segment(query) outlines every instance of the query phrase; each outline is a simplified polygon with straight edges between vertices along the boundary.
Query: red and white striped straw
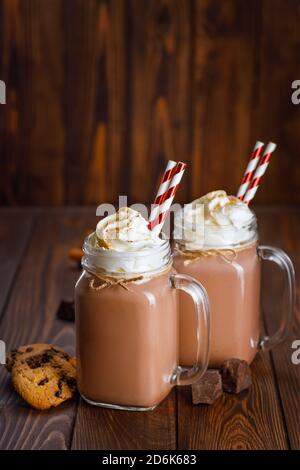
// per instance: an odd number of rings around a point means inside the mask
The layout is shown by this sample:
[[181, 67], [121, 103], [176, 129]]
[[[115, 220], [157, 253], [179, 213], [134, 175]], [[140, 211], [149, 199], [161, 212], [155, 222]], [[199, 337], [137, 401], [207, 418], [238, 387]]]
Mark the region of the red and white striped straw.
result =
[[258, 189], [261, 180], [267, 169], [272, 154], [276, 148], [276, 143], [269, 142], [267, 146], [256, 170], [254, 174], [248, 189], [243, 200], [248, 206], [253, 199]]
[[[177, 166], [177, 162], [170, 160], [169, 160], [163, 176], [162, 179], [161, 183], [158, 190], [154, 203], [155, 206], [160, 205], [165, 194], [169, 186], [176, 167]], [[151, 221], [151, 217], [150, 215], [150, 219]], [[152, 216], [152, 211], [151, 214]]]
[[[176, 193], [180, 182], [184, 173], [186, 167], [186, 163], [178, 162], [175, 167], [172, 165], [174, 162], [169, 161], [158, 192], [154, 203], [154, 207], [150, 215], [149, 222], [148, 226], [149, 230], [153, 230], [155, 233], [159, 234], [166, 219], [167, 215]], [[164, 183], [163, 189], [161, 188]]]
[[255, 145], [251, 156], [244, 174], [241, 184], [237, 193], [237, 197], [242, 201], [250, 183], [252, 179], [254, 172], [255, 171], [261, 156], [261, 154], [264, 144], [263, 142], [257, 141]]
[[177, 162], [170, 160], [169, 160], [161, 181], [156, 197], [152, 206], [151, 213], [150, 212], [149, 222], [150, 222], [157, 218], [158, 215], [160, 210], [160, 206], [162, 203], [166, 192], [169, 187], [172, 177], [177, 165]]

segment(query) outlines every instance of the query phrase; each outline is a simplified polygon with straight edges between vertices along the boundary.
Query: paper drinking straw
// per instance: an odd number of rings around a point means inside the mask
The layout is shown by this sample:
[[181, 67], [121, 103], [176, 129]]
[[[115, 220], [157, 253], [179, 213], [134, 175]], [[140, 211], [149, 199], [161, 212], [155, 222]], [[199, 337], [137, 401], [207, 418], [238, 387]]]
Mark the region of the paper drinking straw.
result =
[[156, 219], [159, 214], [160, 210], [160, 205], [162, 204], [166, 192], [169, 187], [172, 177], [177, 165], [177, 162], [170, 160], [169, 160], [162, 178], [157, 194], [151, 209], [151, 213], [150, 214], [148, 227], [151, 231], [150, 224], [150, 222], [154, 221]]
[[157, 215], [159, 210], [159, 206], [163, 201], [164, 196], [166, 192], [169, 187], [170, 183], [171, 180], [177, 165], [177, 162], [170, 160], [169, 160], [161, 181], [151, 212], [149, 219], [149, 221], [153, 220], [155, 219]]
[[[155, 210], [151, 212], [148, 226], [149, 230], [153, 230], [155, 233], [159, 234], [166, 219], [167, 215], [176, 193], [180, 182], [186, 167], [186, 164], [182, 162], [178, 162], [175, 167], [172, 168], [171, 173], [171, 178], [169, 181], [168, 188], [165, 184], [164, 188], [164, 192], [159, 191], [159, 196], [156, 197], [155, 202]], [[165, 176], [169, 170], [168, 171], [168, 165], [163, 178], [164, 181], [166, 179]]]
[[270, 161], [270, 159], [277, 146], [275, 143], [269, 142], [260, 161], [251, 181], [248, 189], [243, 200], [248, 206], [253, 199], [257, 191], [260, 184], [262, 178], [266, 171]]
[[242, 201], [251, 181], [261, 156], [262, 151], [264, 144], [263, 142], [257, 141], [255, 145], [251, 156], [244, 174], [241, 184], [237, 193], [237, 197]]

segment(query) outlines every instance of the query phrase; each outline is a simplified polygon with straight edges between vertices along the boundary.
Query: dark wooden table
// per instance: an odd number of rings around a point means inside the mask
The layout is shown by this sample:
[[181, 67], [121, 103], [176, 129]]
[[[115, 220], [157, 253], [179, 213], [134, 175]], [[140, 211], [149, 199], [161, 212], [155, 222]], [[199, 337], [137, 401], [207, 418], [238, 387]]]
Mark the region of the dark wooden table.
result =
[[[190, 388], [176, 388], [155, 411], [146, 413], [118, 412], [89, 406], [79, 399], [68, 402], [57, 408], [46, 412], [39, 412], [29, 408], [14, 392], [4, 366], [0, 366], [0, 449], [207, 449], [300, 449], [300, 366], [293, 365], [291, 361], [292, 350], [291, 345], [295, 339], [300, 339], [298, 302], [294, 324], [287, 342], [270, 353], [259, 353], [253, 364], [254, 385], [251, 390], [236, 397], [231, 395], [222, 396], [213, 406], [191, 406]], [[34, 342], [51, 342], [62, 346], [70, 353], [74, 353], [74, 325], [57, 319], [56, 314], [61, 299], [72, 299], [74, 283], [79, 272], [67, 258], [69, 247], [80, 244], [85, 230], [95, 226], [96, 218], [92, 209], [73, 208], [69, 209], [34, 210], [0, 209], [0, 338], [6, 342], [8, 349]], [[258, 208], [261, 242], [282, 247], [293, 259], [297, 272], [300, 265], [300, 208], [296, 207]], [[268, 332], [274, 329], [280, 310], [281, 279], [276, 271], [268, 269], [264, 276], [264, 292], [269, 294], [265, 304], [265, 326]], [[297, 281], [297, 302], [300, 285]]]

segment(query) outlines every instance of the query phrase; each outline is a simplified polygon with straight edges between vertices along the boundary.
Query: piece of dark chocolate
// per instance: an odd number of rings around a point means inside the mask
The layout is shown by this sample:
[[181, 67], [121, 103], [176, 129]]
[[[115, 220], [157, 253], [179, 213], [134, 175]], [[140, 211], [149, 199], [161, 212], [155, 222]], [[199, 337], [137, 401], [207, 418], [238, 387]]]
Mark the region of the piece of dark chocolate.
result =
[[252, 382], [251, 370], [250, 367], [246, 361], [232, 358], [233, 359], [226, 360], [222, 365], [220, 371], [222, 378], [223, 390], [229, 393], [233, 393], [237, 394], [251, 386]]
[[193, 404], [212, 404], [223, 394], [222, 383], [222, 379], [220, 374], [218, 370], [208, 370], [197, 382], [192, 385], [192, 398]]
[[57, 312], [57, 317], [62, 320], [69, 321], [74, 321], [75, 319], [75, 311], [74, 302], [62, 301]]

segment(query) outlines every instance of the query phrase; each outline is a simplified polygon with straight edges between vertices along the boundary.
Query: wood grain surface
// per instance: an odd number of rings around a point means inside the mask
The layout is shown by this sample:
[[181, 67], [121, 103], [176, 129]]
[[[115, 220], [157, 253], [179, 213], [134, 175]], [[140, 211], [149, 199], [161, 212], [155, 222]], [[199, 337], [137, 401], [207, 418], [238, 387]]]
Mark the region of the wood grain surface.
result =
[[283, 2], [279, 0], [264, 0], [261, 4], [260, 44], [258, 52], [258, 63], [260, 79], [256, 89], [254, 101], [257, 105], [253, 107], [256, 113], [253, 124], [253, 140], [256, 135], [261, 135], [263, 139], [272, 140], [279, 144], [277, 156], [273, 159], [257, 200], [266, 203], [272, 203], [277, 192], [283, 191], [279, 202], [288, 204], [300, 201], [298, 192], [300, 173], [299, 159], [300, 139], [299, 127], [300, 105], [292, 104], [291, 95], [292, 91], [291, 86], [292, 82], [300, 77], [300, 62], [295, 59], [295, 52], [300, 48], [300, 32], [299, 28], [300, 12], [300, 0], [287, 0]]
[[[295, 449], [300, 449], [300, 403], [299, 399], [300, 381], [300, 366], [292, 364], [292, 354], [294, 350], [292, 346], [293, 341], [300, 339], [299, 280], [296, 285], [296, 305], [295, 314], [290, 333], [286, 341], [271, 352], [277, 385], [282, 397], [282, 406], [284, 411], [285, 423], [291, 447]], [[292, 213], [263, 214], [259, 217], [261, 241], [263, 244], [271, 240], [272, 245], [282, 248], [287, 252], [293, 261], [297, 276], [300, 259], [299, 247], [300, 231], [300, 212]], [[266, 325], [269, 334], [274, 333], [279, 326], [282, 318], [286, 313], [286, 306], [280, 297], [284, 295], [284, 291], [282, 283], [282, 276], [279, 272], [279, 267], [271, 267], [265, 272], [263, 289], [264, 315], [266, 321]]]
[[[153, 412], [145, 413], [121, 412], [92, 407], [78, 399], [46, 412], [39, 412], [28, 407], [16, 394], [11, 386], [8, 372], [1, 365], [0, 372], [0, 449], [9, 449], [189, 449], [300, 449], [299, 434], [299, 405], [300, 367], [291, 363], [291, 342], [300, 338], [299, 319], [299, 281], [297, 277], [297, 308], [292, 330], [286, 343], [268, 353], [258, 353], [252, 367], [254, 383], [252, 389], [237, 396], [225, 394], [212, 406], [202, 405], [192, 406], [190, 388], [177, 388]], [[50, 342], [62, 346], [70, 353], [74, 353], [74, 324], [56, 319], [57, 308], [61, 300], [71, 299], [78, 270], [68, 259], [67, 254], [70, 247], [80, 245], [86, 229], [95, 226], [96, 219], [91, 210], [81, 208], [30, 211], [0, 209], [0, 257], [10, 269], [0, 272], [4, 288], [1, 292], [0, 338], [6, 341], [8, 349], [32, 342]], [[292, 258], [297, 272], [299, 268], [300, 207], [282, 207], [258, 210], [260, 235], [261, 242], [280, 246], [288, 252]], [[265, 322], [268, 334], [276, 329], [280, 315], [284, 314], [284, 307], [279, 301], [282, 284], [280, 275], [274, 270], [269, 270], [264, 277], [263, 289]], [[22, 220], [23, 237], [18, 237], [15, 232]], [[12, 256], [9, 264], [9, 252]]]
[[[192, 159], [190, 173], [193, 188], [189, 199], [194, 199], [207, 192], [217, 189], [225, 189], [231, 194], [235, 194], [239, 185], [249, 157], [249, 150], [254, 144], [250, 138], [252, 119], [254, 78], [256, 74], [254, 59], [255, 55], [256, 15], [257, 3], [252, 1], [247, 2], [233, 1], [214, 1], [206, 0], [196, 2], [194, 11], [195, 27], [195, 40], [193, 60], [194, 75], [192, 100], [194, 104], [193, 138]], [[253, 139], [258, 139], [259, 132]]]
[[92, 407], [80, 400], [74, 431], [73, 438], [72, 449], [76, 450], [97, 449], [141, 449], [152, 449], [156, 450], [163, 449], [169, 450], [176, 449], [176, 430], [177, 426], [176, 417], [176, 400], [175, 389], [158, 408], [151, 412], [123, 412]]
[[[74, 283], [79, 273], [68, 260], [67, 255], [69, 246], [79, 243], [89, 218], [50, 216], [39, 215], [37, 222], [21, 266], [14, 280], [14, 285], [1, 325], [1, 338], [5, 340], [8, 351], [21, 345], [39, 342], [50, 342], [64, 347], [69, 353], [74, 354], [74, 326], [56, 319], [56, 310], [62, 298], [72, 298]], [[71, 433], [75, 417], [76, 405], [76, 400], [69, 402], [58, 408], [45, 412], [41, 412], [28, 408], [13, 390], [10, 381], [8, 373], [3, 365], [0, 370], [0, 390], [1, 402], [0, 425], [0, 447], [6, 449], [47, 449], [51, 448], [64, 449], [70, 446]], [[2, 224], [7, 219], [2, 216]], [[19, 216], [15, 215], [15, 224]]]
[[183, 160], [189, 164], [177, 197], [177, 202], [187, 202], [210, 190], [224, 188], [235, 194], [253, 146], [256, 139], [277, 141], [278, 149], [255, 199], [260, 203], [300, 203], [300, 170], [297, 164], [300, 145], [299, 129], [300, 107], [291, 103], [291, 83], [300, 77], [300, 65], [297, 55], [300, 43], [300, 0], [114, 0], [48, 0], [46, 9], [42, 0], [1, 0], [0, 5], [0, 79], [7, 83], [7, 104], [0, 107], [0, 204], [43, 205], [97, 204], [101, 202], [115, 202], [119, 195], [127, 194], [131, 202], [151, 203], [168, 159]]
[[191, 388], [184, 390], [178, 389], [178, 403], [179, 437], [178, 445], [180, 449], [226, 450], [275, 449], [288, 449], [284, 428], [284, 422], [280, 407], [280, 400], [277, 394], [276, 386], [270, 360], [267, 354], [259, 354], [252, 365], [253, 384], [250, 390], [243, 392], [236, 397], [226, 393], [212, 406], [205, 405], [191, 406]]
[[[18, 269], [26, 253], [26, 248], [30, 238], [31, 230], [33, 223], [33, 217], [30, 215], [20, 215], [19, 220], [15, 214], [7, 213], [0, 224], [0, 283], [1, 287], [0, 292], [0, 318], [4, 311], [5, 303], [8, 298], [10, 290]], [[22, 227], [22, 235], [20, 232], [20, 227]]]

